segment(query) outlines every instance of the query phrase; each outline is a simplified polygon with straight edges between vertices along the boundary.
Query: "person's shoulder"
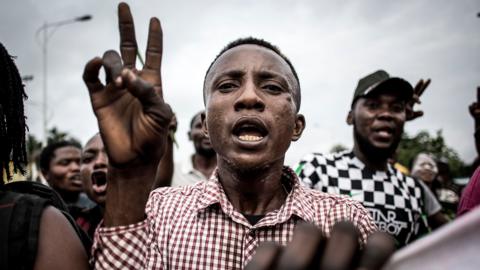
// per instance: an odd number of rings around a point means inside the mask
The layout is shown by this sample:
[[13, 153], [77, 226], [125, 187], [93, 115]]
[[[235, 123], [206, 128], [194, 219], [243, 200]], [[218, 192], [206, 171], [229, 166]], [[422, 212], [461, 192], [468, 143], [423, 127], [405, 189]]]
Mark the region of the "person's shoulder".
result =
[[359, 202], [346, 195], [327, 193], [314, 189], [302, 186], [300, 188], [302, 193], [305, 195], [314, 206], [331, 207], [338, 205], [344, 205], [348, 207], [364, 209], [363, 205]]
[[153, 197], [153, 196], [158, 197], [172, 197], [170, 198], [179, 197], [186, 197], [198, 195], [199, 192], [205, 188], [205, 183], [206, 185], [207, 181], [200, 181], [196, 183], [191, 185], [178, 186], [174, 187], [161, 187], [156, 189], [152, 191], [150, 196]]
[[199, 197], [203, 194], [207, 186], [208, 181], [200, 181], [200, 182], [190, 185], [175, 187], [163, 187], [153, 190], [150, 194], [147, 204], [147, 208], [149, 207], [153, 209], [161, 209], [165, 205], [176, 205], [179, 207], [184, 207], [188, 204], [189, 206], [193, 202], [197, 201]]

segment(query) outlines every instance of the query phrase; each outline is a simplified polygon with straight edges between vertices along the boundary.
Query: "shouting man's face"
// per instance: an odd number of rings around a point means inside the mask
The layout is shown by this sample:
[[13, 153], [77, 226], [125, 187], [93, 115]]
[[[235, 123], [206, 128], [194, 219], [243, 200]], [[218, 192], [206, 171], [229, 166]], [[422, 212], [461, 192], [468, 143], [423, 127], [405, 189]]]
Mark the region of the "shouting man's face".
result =
[[86, 193], [92, 200], [99, 204], [104, 204], [106, 198], [107, 172], [108, 160], [102, 140], [99, 134], [97, 134], [88, 141], [82, 152], [81, 165], [80, 170]]
[[294, 100], [295, 91], [299, 91], [299, 86], [287, 62], [276, 53], [261, 46], [248, 44], [235, 47], [222, 54], [215, 62], [207, 75], [205, 84], [206, 106], [206, 118], [203, 124], [204, 129], [219, 157], [219, 162], [224, 161], [239, 170], [250, 170], [267, 166], [275, 162], [283, 162], [285, 154], [291, 142], [299, 139], [304, 128], [305, 122], [303, 116], [297, 113], [297, 105]]
[[349, 115], [347, 120], [349, 124], [353, 124], [354, 128], [354, 136], [355, 142], [363, 153], [368, 156], [373, 156], [377, 158], [386, 160], [393, 155], [399, 143], [401, 138], [406, 117], [406, 112], [405, 101], [398, 96], [392, 93], [383, 91], [366, 97], [359, 98], [354, 105]]

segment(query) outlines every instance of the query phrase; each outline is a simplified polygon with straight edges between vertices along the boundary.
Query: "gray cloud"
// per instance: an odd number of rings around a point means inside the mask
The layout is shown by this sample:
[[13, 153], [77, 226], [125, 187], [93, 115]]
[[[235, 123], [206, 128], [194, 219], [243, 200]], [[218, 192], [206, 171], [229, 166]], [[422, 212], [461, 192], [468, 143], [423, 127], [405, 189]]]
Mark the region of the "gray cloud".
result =
[[[298, 71], [303, 89], [302, 111], [307, 119], [307, 128], [301, 140], [293, 144], [287, 155], [287, 162], [292, 164], [309, 151], [328, 151], [333, 144], [340, 143], [352, 146], [351, 128], [344, 123], [354, 89], [359, 78], [379, 68], [385, 69], [392, 74], [407, 79], [414, 85], [419, 78], [432, 78], [432, 83], [422, 99], [425, 116], [407, 125], [406, 130], [410, 133], [426, 130], [433, 132], [442, 128], [448, 144], [454, 147], [468, 163], [475, 155], [473, 140], [473, 122], [468, 113], [468, 105], [476, 98], [476, 88], [480, 83], [480, 38], [478, 34], [480, 20], [476, 15], [480, 8], [478, 1], [261, 1], [207, 1], [165, 2], [161, 1], [137, 1], [130, 3], [135, 20], [138, 45], [144, 52], [149, 16], [159, 16], [164, 30], [164, 55], [162, 72], [166, 99], [177, 113], [180, 124], [178, 134], [180, 146], [175, 159], [184, 159], [193, 151], [186, 134], [190, 117], [204, 106], [201, 92], [204, 73], [213, 58], [226, 43], [239, 37], [251, 35], [264, 38], [278, 45], [291, 59]], [[116, 3], [107, 1], [31, 1], [4, 2], [0, 14], [4, 22], [0, 26], [0, 39], [12, 53], [18, 56], [17, 63], [22, 74], [33, 74], [36, 78], [27, 84], [29, 97], [27, 108], [30, 131], [40, 137], [42, 133], [41, 118], [42, 63], [41, 50], [34, 38], [35, 32], [45, 20], [51, 22], [90, 13], [94, 17], [92, 21], [63, 26], [52, 35], [49, 45], [49, 124], [70, 132], [85, 142], [97, 129], [86, 90], [81, 79], [81, 74], [86, 61], [108, 49], [118, 49]]]

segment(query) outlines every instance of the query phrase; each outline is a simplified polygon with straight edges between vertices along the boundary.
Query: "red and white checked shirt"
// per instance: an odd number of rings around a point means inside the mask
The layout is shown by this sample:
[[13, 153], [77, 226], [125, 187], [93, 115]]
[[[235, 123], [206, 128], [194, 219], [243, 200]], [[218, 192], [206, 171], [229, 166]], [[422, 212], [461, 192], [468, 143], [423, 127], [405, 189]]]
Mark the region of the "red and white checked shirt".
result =
[[228, 199], [215, 173], [209, 181], [202, 181], [192, 186], [160, 188], [151, 193], [146, 206], [146, 219], [142, 222], [126, 226], [110, 227], [98, 227], [95, 237], [92, 252], [95, 269], [242, 269], [252, 257], [258, 245], [265, 241], [272, 241], [285, 245], [291, 240], [295, 225], [301, 220], [315, 224], [328, 236], [334, 224], [339, 221], [346, 220], [353, 222], [360, 232], [360, 243], [365, 243], [367, 236], [376, 229], [372, 220], [361, 204], [345, 196], [333, 195], [302, 187], [293, 171], [285, 167], [283, 177], [293, 186], [282, 208], [268, 213], [253, 226], [240, 212], [236, 211]]

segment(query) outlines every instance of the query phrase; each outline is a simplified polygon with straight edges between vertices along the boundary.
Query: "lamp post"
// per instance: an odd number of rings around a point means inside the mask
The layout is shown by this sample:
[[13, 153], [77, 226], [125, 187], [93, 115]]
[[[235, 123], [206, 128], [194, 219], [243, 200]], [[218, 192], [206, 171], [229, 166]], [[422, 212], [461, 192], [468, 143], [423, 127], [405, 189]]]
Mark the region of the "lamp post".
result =
[[43, 71], [43, 88], [42, 95], [43, 101], [42, 106], [43, 128], [43, 142], [46, 146], [48, 129], [47, 124], [47, 117], [48, 99], [47, 95], [48, 75], [48, 66], [47, 62], [48, 50], [48, 42], [51, 37], [58, 28], [58, 27], [69, 24], [91, 20], [92, 16], [90, 15], [86, 15], [82, 16], [69, 19], [50, 23], [46, 21], [36, 32], [36, 38], [42, 31], [42, 39], [41, 43], [42, 49]]

